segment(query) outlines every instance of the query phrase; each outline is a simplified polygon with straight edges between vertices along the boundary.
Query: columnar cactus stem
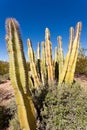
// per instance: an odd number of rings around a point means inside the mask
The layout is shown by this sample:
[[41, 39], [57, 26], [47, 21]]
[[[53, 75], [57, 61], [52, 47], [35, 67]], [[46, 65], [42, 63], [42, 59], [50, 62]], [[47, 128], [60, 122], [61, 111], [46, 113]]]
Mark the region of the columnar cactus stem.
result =
[[58, 47], [55, 47], [55, 60], [54, 58], [56, 64], [57, 61], [58, 63]]
[[36, 69], [35, 62], [34, 53], [32, 48], [32, 44], [30, 40], [30, 39], [27, 40], [28, 48], [28, 55], [30, 62], [30, 68], [32, 73], [32, 77], [33, 77], [35, 87], [38, 88], [40, 86], [40, 82]]
[[46, 56], [46, 63], [48, 70], [48, 83], [52, 82], [54, 78], [53, 73], [53, 69], [52, 56], [52, 46], [50, 40], [50, 33], [48, 28], [46, 28], [45, 33], [45, 42]]
[[62, 42], [62, 37], [60, 36], [58, 36], [58, 41], [59, 45], [58, 50], [58, 55], [59, 67], [59, 77], [60, 79], [63, 68], [63, 63], [64, 59], [63, 55]]
[[59, 78], [59, 84], [63, 84], [62, 83], [64, 80], [68, 66], [69, 61], [72, 49], [73, 42], [74, 38], [74, 30], [72, 26], [70, 29], [70, 40], [69, 45], [68, 52], [66, 56], [64, 64], [61, 75]]
[[40, 43], [38, 42], [37, 50], [37, 54], [36, 67], [37, 72], [40, 79], [41, 81], [41, 54], [40, 47]]
[[46, 63], [46, 59], [45, 46], [45, 42], [44, 41], [40, 44], [42, 45], [42, 49], [41, 62], [41, 72], [42, 82], [44, 86], [47, 82], [47, 70]]
[[55, 53], [54, 66], [54, 70], [55, 76], [55, 80], [58, 81], [59, 72], [57, 71], [59, 71], [58, 62], [58, 47], [55, 47]]
[[37, 59], [40, 59], [41, 55], [40, 57], [40, 43], [38, 41], [37, 52]]
[[75, 38], [73, 42], [72, 51], [71, 53], [69, 62], [66, 75], [65, 80], [65, 82], [71, 84], [72, 83], [74, 79], [74, 75], [76, 64], [78, 53], [78, 51], [80, 39], [81, 28], [82, 26], [81, 22], [78, 22], [76, 28], [76, 34]]
[[23, 50], [22, 41], [20, 36], [19, 27], [19, 26], [16, 20], [11, 18], [12, 19], [7, 19], [6, 23], [7, 35], [6, 34], [7, 47], [9, 56], [9, 60], [10, 70], [9, 68], [10, 74], [10, 78], [15, 91], [16, 103], [17, 101], [18, 109], [18, 116], [21, 128], [25, 130], [36, 130], [35, 115], [35, 110], [34, 105], [31, 98], [31, 94], [28, 86], [28, 73], [26, 67], [26, 63]]

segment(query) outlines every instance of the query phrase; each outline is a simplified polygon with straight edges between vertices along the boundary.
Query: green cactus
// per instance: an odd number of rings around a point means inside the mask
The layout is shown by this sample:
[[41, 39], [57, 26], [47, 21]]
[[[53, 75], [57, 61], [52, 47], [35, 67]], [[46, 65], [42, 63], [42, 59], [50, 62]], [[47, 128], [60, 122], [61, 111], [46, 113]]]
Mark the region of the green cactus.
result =
[[38, 41], [37, 52], [37, 59], [40, 59], [41, 58], [40, 53], [40, 43]]
[[58, 49], [58, 57], [59, 69], [59, 79], [60, 79], [63, 68], [64, 60], [63, 52], [62, 45], [62, 37], [60, 36], [59, 35], [57, 39], [59, 44]]
[[66, 75], [65, 80], [65, 82], [71, 84], [72, 83], [74, 79], [74, 75], [75, 71], [76, 63], [78, 55], [78, 50], [80, 41], [80, 37], [81, 29], [82, 25], [81, 22], [78, 22], [76, 28], [76, 35], [74, 39], [71, 53], [69, 62]]
[[35, 60], [34, 53], [32, 46], [32, 44], [30, 40], [30, 39], [27, 40], [28, 48], [28, 55], [30, 62], [30, 67], [32, 74], [32, 75], [34, 82], [35, 87], [38, 89], [38, 86], [39, 88], [41, 83], [40, 82], [40, 78], [39, 80], [38, 74], [36, 70]]
[[52, 46], [50, 40], [50, 32], [48, 28], [46, 28], [45, 33], [45, 44], [46, 58], [46, 63], [48, 70], [47, 68], [48, 72], [48, 82], [49, 84], [53, 82], [54, 79], [53, 68], [52, 53]]
[[14, 87], [15, 95], [17, 104], [18, 116], [21, 128], [25, 130], [36, 130], [35, 112], [35, 110], [34, 105], [31, 98], [31, 95], [28, 84], [28, 72], [26, 68], [26, 63], [24, 55], [22, 41], [20, 35], [19, 29], [19, 25], [16, 20], [11, 18], [12, 19], [7, 19], [6, 22], [6, 26], [7, 32], [6, 39], [8, 52], [9, 58], [9, 64], [10, 68], [9, 68], [11, 83], [12, 81], [12, 86]]
[[59, 72], [59, 68], [58, 63], [59, 63], [58, 60], [58, 47], [55, 47], [55, 53], [54, 57], [55, 55], [54, 60], [54, 71], [55, 75], [54, 73], [55, 77], [55, 80], [58, 81]]
[[64, 80], [68, 66], [69, 61], [71, 52], [72, 50], [72, 46], [74, 38], [74, 30], [72, 26], [70, 29], [70, 38], [69, 45], [68, 52], [65, 59], [64, 64], [61, 75], [59, 78], [59, 85], [62, 84], [62, 83]]
[[44, 41], [40, 44], [42, 44], [42, 49], [41, 62], [41, 73], [42, 81], [43, 85], [47, 84], [47, 72], [46, 59], [45, 46], [45, 42]]

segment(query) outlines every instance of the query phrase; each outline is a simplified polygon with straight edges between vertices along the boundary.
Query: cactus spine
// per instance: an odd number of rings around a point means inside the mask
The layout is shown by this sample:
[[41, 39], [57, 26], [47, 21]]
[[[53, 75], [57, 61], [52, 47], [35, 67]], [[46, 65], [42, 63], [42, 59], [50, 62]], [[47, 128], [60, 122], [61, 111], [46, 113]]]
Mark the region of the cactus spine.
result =
[[52, 46], [50, 40], [50, 32], [48, 28], [46, 28], [45, 33], [45, 42], [46, 56], [46, 63], [48, 70], [48, 82], [49, 84], [52, 83], [52, 82], [54, 78], [53, 73], [53, 69], [52, 56]]
[[34, 82], [35, 87], [38, 88], [40, 85], [40, 81], [36, 70], [35, 61], [34, 53], [32, 48], [32, 44], [30, 40], [30, 39], [27, 40], [28, 48], [28, 55], [30, 62], [30, 67], [32, 74], [32, 75]]
[[32, 101], [30, 92], [28, 86], [28, 73], [26, 67], [26, 63], [23, 50], [22, 41], [20, 36], [19, 27], [19, 26], [16, 20], [14, 19], [7, 19], [6, 24], [7, 34], [6, 39], [7, 43], [7, 47], [9, 56], [9, 60], [10, 68], [9, 67], [11, 81], [15, 91], [16, 100], [18, 107], [18, 115], [21, 128], [25, 130], [36, 130], [35, 115], [35, 110], [34, 105]]

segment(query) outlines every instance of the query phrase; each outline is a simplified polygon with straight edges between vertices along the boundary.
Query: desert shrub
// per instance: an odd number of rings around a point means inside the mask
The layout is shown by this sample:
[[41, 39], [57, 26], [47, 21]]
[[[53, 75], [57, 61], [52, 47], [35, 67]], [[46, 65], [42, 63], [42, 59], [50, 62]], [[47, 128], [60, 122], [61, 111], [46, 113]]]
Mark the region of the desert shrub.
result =
[[[70, 86], [66, 85], [63, 84], [61, 87], [53, 86], [49, 87], [47, 91], [47, 93], [45, 93], [44, 99], [42, 102], [41, 94], [37, 96], [41, 96], [39, 97], [38, 97], [42, 104], [40, 107], [39, 114], [40, 118], [38, 118], [37, 122], [38, 126], [38, 130], [76, 130], [78, 129], [85, 130], [87, 126], [87, 92], [82, 89], [80, 85], [78, 83], [74, 83], [74, 84]], [[38, 102], [37, 104], [38, 106], [40, 102]]]
[[0, 130], [2, 130], [8, 127], [10, 127], [11, 130], [20, 130], [20, 128], [17, 116], [17, 106], [14, 99], [11, 101], [10, 102], [7, 106], [0, 106]]
[[82, 57], [78, 57], [77, 63], [76, 66], [76, 70], [75, 74], [80, 75], [84, 74], [85, 75], [87, 76], [87, 56], [80, 56]]
[[9, 73], [9, 63], [8, 62], [0, 61], [0, 75], [3, 75]]

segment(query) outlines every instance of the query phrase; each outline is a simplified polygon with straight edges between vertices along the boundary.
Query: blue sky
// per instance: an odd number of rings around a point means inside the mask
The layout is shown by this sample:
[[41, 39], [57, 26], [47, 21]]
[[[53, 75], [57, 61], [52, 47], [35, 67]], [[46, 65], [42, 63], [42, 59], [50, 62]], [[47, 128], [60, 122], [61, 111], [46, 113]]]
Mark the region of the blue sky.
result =
[[6, 33], [5, 26], [5, 22], [6, 18], [13, 17], [17, 19], [20, 24], [21, 33], [26, 57], [27, 59], [27, 46], [26, 42], [27, 38], [30, 38], [32, 41], [33, 47], [36, 51], [37, 43], [42, 41], [44, 40], [45, 28], [47, 27], [50, 29], [52, 45], [54, 50], [55, 45], [56, 47], [57, 45], [57, 36], [60, 35], [62, 36], [63, 41], [63, 45], [64, 53], [66, 54], [68, 48], [69, 34], [69, 29], [71, 26], [75, 27], [75, 26], [78, 21], [82, 21], [82, 25], [81, 42], [83, 47], [87, 48], [87, 0], [0, 0], [0, 60], [8, 60], [8, 57], [6, 47], [5, 37]]

